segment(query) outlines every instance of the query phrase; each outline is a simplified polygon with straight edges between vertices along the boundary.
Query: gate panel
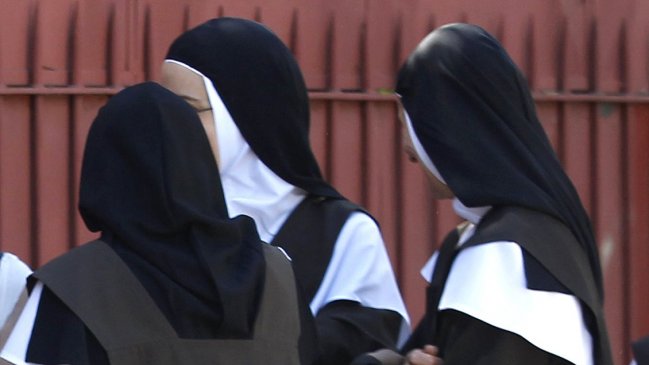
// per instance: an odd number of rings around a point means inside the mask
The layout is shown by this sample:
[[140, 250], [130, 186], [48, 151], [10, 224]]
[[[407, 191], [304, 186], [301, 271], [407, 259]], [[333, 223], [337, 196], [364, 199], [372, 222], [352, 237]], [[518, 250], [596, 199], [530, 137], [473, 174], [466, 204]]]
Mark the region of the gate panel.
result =
[[270, 28], [290, 49], [294, 49], [294, 40], [297, 34], [297, 18], [298, 14], [297, 10], [298, 0], [278, 0], [273, 2], [272, 6], [260, 6], [259, 15], [259, 21]]
[[627, 152], [629, 175], [628, 181], [629, 223], [628, 229], [629, 235], [629, 250], [628, 255], [630, 259], [629, 266], [625, 280], [628, 284], [629, 296], [629, 336], [631, 340], [636, 340], [647, 335], [649, 331], [649, 311], [647, 307], [649, 300], [649, 249], [649, 192], [649, 153], [646, 146], [649, 141], [649, 105], [637, 105], [630, 108], [627, 136], [629, 144]]
[[73, 84], [89, 86], [89, 87], [106, 86], [112, 83], [110, 65], [111, 67], [110, 53], [112, 44], [110, 42], [112, 35], [113, 25], [115, 14], [115, 6], [108, 0], [97, 0], [90, 4], [86, 2], [79, 2], [77, 6], [77, 14], [72, 23], [75, 29], [71, 32], [74, 36], [73, 53], [73, 72], [71, 76]]
[[34, 78], [35, 83], [51, 86], [61, 86], [69, 84], [71, 80], [71, 50], [77, 14], [76, 0], [61, 0], [56, 2], [48, 1], [38, 2], [35, 10], [36, 14], [35, 32], [35, 37], [33, 45], [36, 49], [35, 54], [35, 61]]
[[442, 239], [458, 221], [449, 202], [433, 202], [422, 168], [408, 163], [401, 149], [399, 125], [395, 116], [395, 97], [383, 94], [393, 88], [397, 69], [420, 40], [434, 27], [461, 20], [478, 23], [498, 37], [530, 81], [541, 120], [595, 225], [606, 281], [606, 305], [616, 364], [629, 363], [629, 341], [649, 333], [649, 286], [644, 279], [649, 276], [649, 152], [649, 47], [649, 2], [637, 0], [606, 1], [538, 0], [411, 0], [335, 1], [309, 0], [251, 1], [173, 0], [5, 0], [0, 17], [0, 248], [11, 251], [36, 266], [77, 244], [97, 236], [86, 230], [77, 212], [78, 181], [83, 147], [89, 124], [108, 97], [125, 86], [147, 79], [158, 79], [160, 64], [171, 41], [183, 30], [216, 16], [238, 16], [261, 21], [277, 33], [296, 55], [311, 94], [311, 135], [314, 151], [324, 173], [340, 192], [363, 204], [378, 218], [414, 324], [424, 311], [424, 282], [418, 271]]
[[74, 217], [72, 221], [72, 234], [74, 238], [70, 241], [77, 245], [90, 241], [97, 238], [99, 234], [89, 232], [78, 211], [80, 177], [81, 167], [83, 154], [89, 129], [92, 122], [96, 116], [98, 111], [106, 102], [108, 98], [102, 95], [90, 95], [88, 96], [77, 96], [73, 98], [72, 131], [72, 150], [71, 154], [73, 162], [72, 170], [72, 209], [74, 212]]
[[145, 28], [145, 41], [144, 45], [145, 67], [145, 79], [154, 80], [159, 80], [160, 76], [161, 64], [167, 53], [169, 47], [175, 38], [188, 28], [187, 20], [188, 14], [188, 6], [182, 2], [174, 0], [157, 1], [149, 1], [146, 7], [144, 20]]
[[363, 142], [362, 113], [359, 103], [351, 101], [331, 101], [332, 112], [331, 127], [330, 131], [331, 137], [330, 149], [326, 152], [330, 157], [331, 174], [329, 180], [342, 194], [352, 201], [361, 203], [362, 193], [361, 182], [363, 179], [364, 171], [362, 150]]
[[626, 297], [624, 279], [626, 242], [624, 238], [624, 228], [625, 216], [623, 194], [622, 177], [625, 172], [622, 166], [622, 116], [619, 106], [608, 104], [600, 104], [596, 122], [596, 155], [597, 163], [595, 184], [596, 188], [596, 197], [595, 208], [591, 215], [594, 223], [595, 231], [598, 240], [606, 293], [605, 300], [605, 309], [613, 353], [616, 363], [622, 363], [623, 359], [628, 358], [627, 350], [628, 338], [625, 332], [626, 315], [624, 310]]
[[321, 171], [327, 180], [331, 174], [329, 166], [329, 157], [327, 152], [329, 149], [329, 130], [330, 110], [328, 103], [322, 100], [312, 100], [310, 104], [311, 117], [310, 130], [310, 138], [312, 149], [318, 161]]
[[332, 83], [330, 87], [335, 90], [339, 90], [358, 91], [362, 90], [361, 79], [360, 73], [363, 72], [361, 54], [363, 47], [362, 40], [365, 30], [363, 8], [348, 0], [329, 0], [333, 10], [333, 16], [331, 53], [331, 74], [329, 75]]
[[297, 10], [296, 24], [297, 32], [295, 42], [295, 46], [293, 50], [303, 72], [306, 83], [311, 90], [324, 90], [330, 88], [331, 78], [331, 63], [333, 28], [333, 16], [328, 5], [330, 3], [317, 0], [303, 0]]
[[70, 220], [72, 209], [71, 185], [70, 132], [69, 100], [67, 96], [42, 96], [36, 98], [35, 123], [35, 165], [36, 193], [35, 200], [35, 238], [37, 246], [37, 252], [35, 265], [39, 266], [69, 249], [72, 245], [70, 233]]
[[396, 170], [398, 157], [403, 153], [399, 147], [398, 138], [398, 125], [396, 119], [396, 109], [393, 102], [377, 102], [364, 105], [366, 115], [365, 128], [365, 137], [367, 144], [362, 163], [365, 167], [365, 172], [359, 182], [365, 193], [362, 203], [375, 217], [380, 223], [385, 243], [393, 263], [396, 268], [397, 260], [397, 245], [399, 241], [396, 218], [398, 211], [397, 199], [398, 195]]
[[34, 36], [34, 30], [32, 26], [34, 14], [34, 1], [24, 0], [8, 0], [3, 2], [3, 10], [0, 14], [0, 82], [3, 86], [24, 85], [31, 83], [31, 70], [33, 66], [33, 59], [34, 55], [30, 45]]
[[594, 134], [592, 126], [591, 107], [588, 103], [564, 103], [563, 110], [563, 119], [562, 130], [563, 146], [561, 155], [564, 167], [576, 188], [586, 211], [591, 213], [594, 208], [592, 203], [594, 194], [592, 186], [594, 173], [593, 168], [595, 161], [593, 157], [594, 143]]
[[399, 282], [401, 290], [406, 302], [413, 326], [416, 325], [425, 311], [425, 293], [426, 283], [418, 272], [434, 250], [437, 244], [432, 238], [439, 229], [435, 219], [431, 219], [435, 212], [435, 206], [431, 204], [433, 200], [428, 187], [426, 177], [418, 164], [414, 164], [408, 161], [405, 154], [401, 154], [398, 172], [400, 188], [399, 201], [400, 219], [398, 223], [400, 229], [399, 262], [397, 267], [399, 274]]
[[0, 249], [14, 253], [29, 264], [33, 264], [32, 247], [32, 192], [33, 182], [31, 170], [32, 152], [30, 147], [32, 143], [32, 130], [30, 117], [32, 102], [29, 96], [1, 96], [0, 101]]

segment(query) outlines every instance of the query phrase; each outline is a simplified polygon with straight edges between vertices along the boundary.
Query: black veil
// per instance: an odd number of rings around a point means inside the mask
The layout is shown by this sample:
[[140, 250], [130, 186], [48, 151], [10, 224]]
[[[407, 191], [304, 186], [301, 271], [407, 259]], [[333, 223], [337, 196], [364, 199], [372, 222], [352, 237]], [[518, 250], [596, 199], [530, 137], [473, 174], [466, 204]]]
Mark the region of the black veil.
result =
[[211, 80], [244, 138], [261, 161], [285, 181], [314, 195], [336, 198], [341, 198], [340, 194], [323, 179], [309, 143], [309, 102], [305, 84], [298, 66], [290, 51], [274, 33], [261, 24], [250, 20], [224, 17], [210, 20], [180, 35], [169, 48], [167, 59], [181, 62], [197, 70]]
[[101, 232], [102, 238], [121, 256], [145, 287], [182, 338], [247, 337], [251, 334], [263, 282], [265, 264], [254, 222], [246, 215], [229, 220], [221, 186], [218, 170], [203, 128], [194, 110], [175, 94], [154, 83], [150, 82], [127, 88], [113, 97], [100, 111], [89, 131], [82, 165], [80, 195], [80, 212], [89, 229]]
[[451, 189], [463, 204], [469, 207], [506, 205], [523, 207], [546, 213], [566, 223], [588, 256], [601, 301], [602, 297], [602, 277], [597, 248], [590, 222], [573, 185], [564, 171], [536, 115], [534, 104], [525, 79], [498, 41], [480, 27], [467, 24], [452, 24], [438, 29], [427, 36], [411, 55], [400, 71], [398, 78], [397, 91], [412, 122], [415, 131], [425, 150]]

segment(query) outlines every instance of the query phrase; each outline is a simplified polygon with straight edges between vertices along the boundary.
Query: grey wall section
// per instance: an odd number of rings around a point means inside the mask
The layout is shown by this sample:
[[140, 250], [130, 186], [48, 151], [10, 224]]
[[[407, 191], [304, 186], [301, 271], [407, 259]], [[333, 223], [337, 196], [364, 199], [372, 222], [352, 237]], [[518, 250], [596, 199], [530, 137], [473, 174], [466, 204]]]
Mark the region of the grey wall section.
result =
[[642, 0], [380, 0], [355, 1], [339, 0], [208, 1], [198, 0], [3, 0], [0, 16], [0, 248], [16, 253], [35, 267], [94, 236], [86, 230], [76, 211], [80, 158], [88, 126], [101, 105], [123, 86], [147, 79], [157, 79], [159, 65], [171, 40], [185, 29], [215, 16], [236, 16], [259, 20], [274, 30], [294, 52], [304, 72], [312, 97], [312, 143], [325, 174], [342, 192], [368, 208], [379, 219], [407, 304], [415, 321], [423, 314], [425, 284], [417, 272], [445, 233], [457, 223], [448, 202], [432, 203], [420, 168], [407, 162], [400, 150], [400, 134], [394, 97], [384, 92], [393, 87], [395, 73], [401, 62], [425, 34], [436, 26], [455, 21], [475, 22], [497, 35], [526, 74], [535, 93], [539, 115], [563, 163], [576, 184], [593, 221], [600, 247], [607, 294], [606, 309], [617, 365], [629, 360], [629, 341], [649, 332], [649, 131], [649, 2]]

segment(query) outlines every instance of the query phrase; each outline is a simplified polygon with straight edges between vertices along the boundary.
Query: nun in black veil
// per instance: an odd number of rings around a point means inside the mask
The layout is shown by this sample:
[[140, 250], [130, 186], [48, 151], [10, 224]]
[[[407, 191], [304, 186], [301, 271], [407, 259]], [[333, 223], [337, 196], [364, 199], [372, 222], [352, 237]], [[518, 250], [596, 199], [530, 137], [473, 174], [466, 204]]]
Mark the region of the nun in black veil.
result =
[[378, 225], [365, 210], [345, 198], [323, 178], [309, 142], [309, 100], [302, 74], [291, 52], [274, 33], [262, 24], [249, 20], [225, 17], [207, 21], [181, 34], [171, 45], [162, 68], [162, 84], [187, 100], [198, 112], [215, 146], [225, 198], [230, 215], [245, 214], [253, 218], [263, 241], [283, 248], [291, 258], [298, 282], [314, 316], [324, 363], [338, 365], [349, 363], [357, 354], [383, 347], [394, 347], [409, 334], [408, 318]]
[[[452, 24], [438, 28], [421, 41], [399, 72], [396, 92], [400, 95], [406, 152], [421, 163], [428, 174], [436, 197], [453, 199], [454, 211], [466, 221], [449, 234], [421, 273], [430, 283], [427, 292], [427, 313], [402, 350], [409, 364], [431, 364], [441, 357], [446, 365], [463, 364], [612, 364], [602, 306], [603, 300], [602, 276], [596, 244], [589, 220], [576, 191], [563, 169], [536, 115], [533, 101], [524, 77], [496, 39], [480, 27], [467, 24]], [[356, 359], [358, 364], [379, 363], [377, 356]]]
[[30, 297], [0, 357], [12, 363], [57, 364], [215, 364], [311, 364], [309, 348], [314, 342], [314, 331], [310, 331], [308, 307], [299, 305], [290, 262], [283, 252], [261, 242], [252, 219], [246, 216], [228, 217], [217, 166], [205, 131], [194, 109], [179, 97], [156, 83], [144, 83], [125, 89], [110, 99], [93, 122], [86, 142], [80, 184], [80, 212], [89, 229], [101, 233], [100, 239], [83, 245], [55, 259], [35, 272], [30, 287]]

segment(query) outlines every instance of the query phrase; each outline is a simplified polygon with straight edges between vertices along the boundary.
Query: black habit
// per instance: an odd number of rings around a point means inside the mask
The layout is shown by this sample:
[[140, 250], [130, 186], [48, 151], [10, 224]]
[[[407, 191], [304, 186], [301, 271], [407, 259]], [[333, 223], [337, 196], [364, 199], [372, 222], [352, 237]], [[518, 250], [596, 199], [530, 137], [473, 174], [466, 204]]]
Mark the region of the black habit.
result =
[[[421, 145], [455, 196], [467, 207], [493, 207], [477, 226], [474, 239], [481, 244], [503, 239], [517, 240], [523, 251], [527, 285], [529, 289], [567, 293], [579, 298], [586, 326], [593, 338], [595, 364], [611, 364], [611, 357], [602, 309], [603, 295], [601, 271], [596, 244], [588, 217], [572, 184], [563, 169], [536, 115], [534, 103], [524, 77], [496, 39], [479, 27], [467, 24], [453, 24], [438, 28], [421, 41], [400, 70], [396, 89]], [[430, 343], [441, 345], [442, 357], [448, 357], [448, 364], [479, 363], [466, 360], [498, 352], [485, 363], [508, 363], [510, 346], [496, 347], [499, 336], [505, 344], [511, 335], [461, 313], [437, 313], [437, 306], [441, 293], [429, 294], [427, 317], [420, 325], [434, 327], [416, 331], [404, 351]], [[431, 281], [443, 287], [446, 273], [436, 271]], [[452, 265], [452, 253], [439, 259], [437, 265]], [[540, 230], [540, 221], [556, 230], [551, 232]], [[539, 356], [530, 352], [530, 359]]]
[[[103, 244], [135, 279], [136, 285], [141, 285], [172, 333], [182, 340], [245, 340], [252, 339], [265, 287], [267, 263], [253, 220], [246, 216], [228, 218], [217, 166], [201, 123], [195, 111], [183, 100], [159, 85], [150, 82], [127, 88], [116, 95], [101, 109], [90, 129], [83, 158], [80, 189], [80, 212], [89, 230], [100, 232]], [[27, 361], [44, 364], [108, 364], [108, 358], [100, 337], [89, 328], [55, 291], [48, 287], [46, 279], [28, 348]], [[312, 364], [315, 358], [311, 350], [315, 343], [310, 314], [305, 304], [300, 302], [301, 331], [300, 354], [302, 364]], [[48, 278], [49, 272], [61, 272], [46, 265], [36, 277]]]

